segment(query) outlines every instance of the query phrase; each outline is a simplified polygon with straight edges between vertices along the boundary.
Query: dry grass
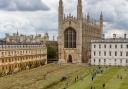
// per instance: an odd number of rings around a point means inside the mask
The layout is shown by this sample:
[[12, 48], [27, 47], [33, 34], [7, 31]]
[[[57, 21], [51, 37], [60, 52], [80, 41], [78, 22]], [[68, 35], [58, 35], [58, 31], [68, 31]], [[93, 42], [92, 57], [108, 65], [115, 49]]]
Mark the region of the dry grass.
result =
[[[20, 72], [17, 74], [7, 76], [3, 77], [0, 78], [0, 89], [59, 89], [63, 88], [64, 84], [65, 81], [60, 81], [63, 76], [68, 76], [68, 80], [66, 81], [73, 81], [74, 77], [81, 74], [85, 74], [89, 72], [87, 72], [87, 67], [80, 65], [62, 65], [60, 66], [56, 64], [50, 64], [48, 65], [47, 65], [33, 69], [29, 70], [27, 70]], [[72, 83], [73, 82], [69, 83], [72, 84]]]

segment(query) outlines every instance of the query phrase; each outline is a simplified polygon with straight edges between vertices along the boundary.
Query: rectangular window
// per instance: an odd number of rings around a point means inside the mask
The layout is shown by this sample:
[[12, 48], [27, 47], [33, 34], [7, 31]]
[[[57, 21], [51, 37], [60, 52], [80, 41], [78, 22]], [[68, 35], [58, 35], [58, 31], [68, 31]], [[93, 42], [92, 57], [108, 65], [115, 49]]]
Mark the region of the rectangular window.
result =
[[128, 59], [126, 59], [126, 63], [128, 63]]
[[120, 56], [122, 56], [122, 52], [120, 52]]
[[123, 48], [123, 45], [121, 45], [121, 48]]
[[104, 45], [104, 48], [106, 48], [106, 45]]
[[117, 56], [117, 52], [115, 52], [115, 56]]
[[109, 56], [111, 56], [111, 50], [109, 53]]
[[120, 63], [122, 63], [122, 59], [120, 59]]
[[127, 47], [125, 48], [128, 48], [128, 44]]
[[101, 61], [101, 59], [99, 59], [99, 64]]
[[96, 52], [94, 50], [94, 56], [96, 56]]
[[94, 64], [96, 60], [94, 58]]
[[112, 48], [111, 44], [110, 47], [111, 48]]
[[104, 51], [104, 56], [106, 56], [106, 51]]
[[2, 58], [2, 63], [4, 63], [4, 60]]
[[99, 56], [101, 56], [101, 52], [99, 50]]
[[94, 45], [94, 48], [96, 48], [96, 45]]
[[115, 58], [115, 63], [117, 61]]
[[126, 56], [128, 56], [128, 50], [126, 53]]
[[101, 45], [99, 45], [99, 50], [101, 47]]
[[106, 62], [106, 59], [104, 59], [104, 62]]
[[117, 48], [117, 45], [115, 45], [115, 48]]

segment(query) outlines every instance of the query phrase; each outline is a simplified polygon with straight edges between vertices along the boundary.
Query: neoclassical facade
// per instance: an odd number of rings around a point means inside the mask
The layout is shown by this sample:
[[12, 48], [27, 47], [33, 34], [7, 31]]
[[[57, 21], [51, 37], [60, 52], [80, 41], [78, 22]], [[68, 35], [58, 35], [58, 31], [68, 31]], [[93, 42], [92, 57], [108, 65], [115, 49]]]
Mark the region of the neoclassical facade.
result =
[[113, 38], [96, 40], [92, 40], [91, 55], [91, 62], [90, 60], [91, 65], [98, 65], [113, 66], [128, 66], [128, 40], [125, 36], [125, 38]]
[[47, 64], [47, 48], [44, 44], [40, 43], [21, 43], [23, 44], [19, 43], [14, 43], [12, 44], [6, 43], [2, 41], [1, 43], [0, 41], [0, 75], [13, 74], [11, 73], [17, 72], [21, 70], [32, 68], [33, 68], [43, 65]]
[[81, 63], [86, 62], [87, 64], [89, 57], [90, 59], [91, 41], [93, 39], [97, 39], [101, 38], [101, 35], [103, 31], [103, 16], [101, 12], [100, 18], [97, 22], [91, 19], [89, 15], [89, 13], [85, 18], [83, 14], [82, 4], [82, 0], [78, 0], [77, 11], [77, 17], [75, 17], [70, 14], [66, 16], [64, 14], [64, 10], [63, 1], [61, 0], [59, 1], [59, 5], [58, 12], [59, 10], [58, 22], [59, 20], [58, 29], [58, 34], [59, 34], [58, 38], [58, 42], [59, 48], [58, 46], [59, 52], [59, 62], [68, 63], [68, 62], [77, 63]]

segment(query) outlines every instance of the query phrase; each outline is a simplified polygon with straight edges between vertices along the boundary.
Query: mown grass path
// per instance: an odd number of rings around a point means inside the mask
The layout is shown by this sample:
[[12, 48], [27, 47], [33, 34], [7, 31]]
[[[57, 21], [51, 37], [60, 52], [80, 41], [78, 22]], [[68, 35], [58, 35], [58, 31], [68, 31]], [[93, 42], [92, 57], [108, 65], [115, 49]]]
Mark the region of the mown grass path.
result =
[[125, 77], [123, 77], [123, 79], [119, 88], [117, 89], [128, 89], [128, 69], [126, 69], [124, 75], [125, 73]]
[[[103, 74], [98, 74], [96, 78], [95, 78], [93, 82], [92, 82], [91, 78], [91, 74], [86, 77], [85, 77], [83, 81], [79, 81], [73, 85], [68, 88], [69, 89], [90, 89], [91, 86], [95, 87], [95, 89], [103, 89], [102, 85], [103, 85], [104, 82], [106, 84], [112, 82], [111, 79], [113, 79], [116, 74], [117, 76], [118, 72], [119, 72], [123, 69], [114, 68], [110, 68], [106, 70], [105, 70]], [[110, 84], [111, 86], [113, 85], [111, 84]], [[109, 89], [111, 88], [106, 88]], [[115, 89], [114, 87], [113, 89]]]
[[[114, 75], [112, 79], [109, 80], [107, 84], [106, 89], [125, 89], [123, 88], [122, 87], [122, 83], [124, 82], [127, 75], [127, 72], [122, 68], [121, 68], [116, 75]], [[121, 78], [122, 76], [122, 80]], [[128, 87], [126, 88], [128, 89]], [[127, 86], [128, 86], [128, 85], [127, 84]]]

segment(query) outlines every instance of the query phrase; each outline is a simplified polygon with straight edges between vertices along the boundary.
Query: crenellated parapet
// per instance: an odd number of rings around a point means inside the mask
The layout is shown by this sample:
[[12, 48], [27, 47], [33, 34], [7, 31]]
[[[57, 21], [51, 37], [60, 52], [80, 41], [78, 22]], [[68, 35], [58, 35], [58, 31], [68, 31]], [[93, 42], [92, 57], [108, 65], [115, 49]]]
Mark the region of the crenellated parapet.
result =
[[83, 24], [90, 26], [95, 28], [100, 29], [100, 25], [99, 21], [95, 20], [93, 20], [93, 19], [88, 21], [85, 17], [83, 20]]
[[65, 16], [64, 17], [64, 23], [66, 21], [70, 21], [77, 22], [77, 18], [70, 14], [69, 14]]

